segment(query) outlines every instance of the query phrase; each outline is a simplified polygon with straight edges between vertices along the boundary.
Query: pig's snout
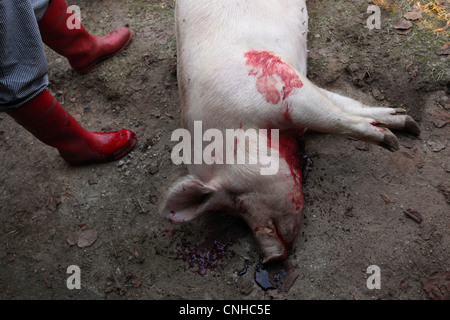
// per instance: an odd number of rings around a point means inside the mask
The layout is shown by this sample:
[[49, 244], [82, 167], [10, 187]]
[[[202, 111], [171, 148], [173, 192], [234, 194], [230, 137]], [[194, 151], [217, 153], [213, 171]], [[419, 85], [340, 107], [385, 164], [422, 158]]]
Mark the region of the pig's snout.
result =
[[258, 227], [254, 229], [254, 235], [260, 247], [263, 254], [263, 264], [273, 261], [286, 258], [287, 254], [287, 248], [283, 242], [278, 236], [274, 230], [270, 228], [266, 227]]
[[246, 222], [253, 232], [262, 253], [264, 264], [277, 260], [286, 259], [288, 251], [292, 246], [299, 231], [302, 219], [302, 209], [290, 208], [286, 205], [273, 207], [262, 204], [262, 206], [253, 205], [247, 208], [249, 211], [242, 212], [242, 217]]
[[263, 256], [263, 264], [286, 258], [289, 249], [291, 248], [300, 228], [302, 214], [293, 214], [293, 215], [281, 217], [272, 224], [268, 226], [256, 227], [253, 229], [254, 235], [261, 249]]

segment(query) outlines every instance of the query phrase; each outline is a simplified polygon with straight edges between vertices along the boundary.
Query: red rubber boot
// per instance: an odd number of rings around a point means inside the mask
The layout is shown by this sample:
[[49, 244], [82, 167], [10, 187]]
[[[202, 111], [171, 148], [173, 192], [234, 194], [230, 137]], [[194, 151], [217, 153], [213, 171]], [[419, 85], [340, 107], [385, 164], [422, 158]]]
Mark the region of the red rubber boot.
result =
[[83, 26], [79, 23], [80, 28], [68, 29], [74, 26], [75, 17], [64, 0], [50, 0], [47, 10], [38, 23], [43, 42], [53, 50], [67, 58], [72, 68], [81, 74], [85, 74], [95, 69], [100, 61], [111, 57], [119, 53], [128, 46], [132, 38], [132, 32], [125, 27], [121, 27], [115, 30], [104, 37], [96, 37], [89, 34]]
[[99, 133], [86, 131], [56, 100], [46, 89], [42, 93], [16, 110], [7, 112], [17, 122], [31, 133], [37, 138], [46, 144], [57, 148], [63, 159], [71, 164], [80, 164], [106, 162], [114, 161], [124, 156], [133, 149], [136, 143], [136, 136], [133, 132], [126, 130], [104, 133]]

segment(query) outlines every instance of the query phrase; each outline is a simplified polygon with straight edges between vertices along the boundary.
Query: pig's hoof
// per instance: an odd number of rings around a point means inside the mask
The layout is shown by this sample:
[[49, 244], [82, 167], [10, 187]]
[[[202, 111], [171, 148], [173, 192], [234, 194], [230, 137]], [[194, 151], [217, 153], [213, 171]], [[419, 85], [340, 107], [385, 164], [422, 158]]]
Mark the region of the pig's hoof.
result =
[[420, 135], [421, 130], [420, 129], [418, 125], [415, 121], [411, 116], [406, 116], [405, 121], [405, 131], [412, 134], [417, 136]]
[[380, 146], [392, 152], [399, 150], [399, 143], [395, 135], [389, 131], [385, 133], [383, 141], [379, 143]]
[[394, 108], [395, 113], [393, 114], [396, 115], [403, 115], [404, 117], [404, 126], [403, 130], [409, 133], [417, 136], [420, 135], [421, 130], [416, 122], [411, 116], [407, 115], [406, 116], [407, 110], [401, 108]]

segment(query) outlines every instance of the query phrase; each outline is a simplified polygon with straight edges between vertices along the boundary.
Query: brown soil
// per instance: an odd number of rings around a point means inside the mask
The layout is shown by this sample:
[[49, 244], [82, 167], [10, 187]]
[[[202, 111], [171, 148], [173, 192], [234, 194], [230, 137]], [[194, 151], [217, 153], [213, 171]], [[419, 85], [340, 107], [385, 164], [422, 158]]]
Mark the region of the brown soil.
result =
[[[208, 215], [186, 225], [173, 225], [160, 213], [165, 194], [174, 181], [186, 173], [186, 168], [172, 164], [170, 153], [174, 143], [170, 141], [171, 134], [181, 123], [175, 69], [176, 59], [173, 26], [173, 0], [88, 1], [79, 0], [84, 25], [93, 35], [101, 35], [121, 25], [128, 25], [135, 35], [130, 47], [120, 55], [102, 63], [97, 70], [82, 77], [71, 70], [65, 59], [48, 50], [50, 91], [85, 128], [94, 131], [129, 128], [139, 136], [137, 147], [128, 156], [114, 163], [76, 167], [68, 166], [54, 149], [42, 144], [4, 114], [0, 115], [0, 182], [0, 299], [346, 299], [429, 299], [420, 281], [436, 271], [444, 272], [450, 269], [450, 183], [449, 56], [434, 54], [449, 38], [449, 32], [434, 33], [426, 24], [416, 21], [410, 34], [400, 35], [394, 32], [392, 23], [408, 11], [408, 5], [383, 6], [381, 30], [369, 30], [365, 26], [368, 1], [310, 0], [309, 77], [318, 85], [374, 105], [403, 106], [418, 122], [423, 132], [419, 138], [398, 133], [401, 149], [393, 154], [379, 147], [340, 137], [314, 133], [308, 135], [307, 152], [314, 164], [305, 188], [306, 207], [304, 224], [286, 262], [269, 266], [268, 275], [272, 288], [265, 290], [258, 284], [265, 275], [259, 266], [260, 253], [251, 233], [240, 220], [220, 215]], [[81, 290], [69, 290], [66, 285], [67, 269], [72, 264], [81, 268]], [[366, 269], [372, 265], [380, 266], [381, 289], [368, 290]], [[73, 234], [94, 230], [93, 244], [81, 248], [73, 242]], [[403, 212], [408, 208], [417, 212], [423, 217], [420, 225]], [[434, 17], [424, 13], [424, 19], [441, 23]]]

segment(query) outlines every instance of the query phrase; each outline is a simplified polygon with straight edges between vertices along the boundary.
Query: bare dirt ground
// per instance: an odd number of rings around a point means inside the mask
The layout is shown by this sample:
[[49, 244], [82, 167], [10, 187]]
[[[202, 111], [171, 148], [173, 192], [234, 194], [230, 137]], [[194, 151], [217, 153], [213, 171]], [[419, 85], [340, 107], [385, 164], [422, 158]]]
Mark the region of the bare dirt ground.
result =
[[[50, 91], [85, 128], [94, 131], [128, 128], [137, 133], [139, 140], [135, 151], [116, 163], [76, 167], [67, 166], [55, 150], [42, 144], [4, 114], [0, 115], [0, 299], [365, 299], [429, 299], [433, 297], [424, 288], [421, 279], [450, 271], [450, 182], [449, 57], [434, 53], [449, 40], [449, 31], [433, 32], [446, 23], [435, 14], [424, 9], [422, 20], [412, 21], [413, 29], [403, 36], [394, 32], [394, 22], [411, 9], [415, 1], [375, 1], [381, 8], [381, 29], [369, 30], [366, 25], [368, 1], [310, 0], [309, 77], [318, 85], [374, 105], [405, 107], [421, 126], [422, 134], [418, 138], [399, 133], [400, 151], [391, 153], [379, 147], [340, 137], [315, 133], [308, 134], [306, 150], [313, 163], [304, 191], [307, 205], [302, 229], [286, 261], [261, 270], [257, 245], [251, 233], [241, 221], [222, 215], [208, 215], [187, 225], [174, 225], [160, 211], [168, 187], [186, 172], [186, 168], [172, 164], [170, 153], [175, 143], [170, 141], [172, 131], [181, 126], [176, 76], [176, 57], [173, 24], [173, 0], [153, 0], [73, 0], [81, 9], [83, 24], [93, 35], [102, 35], [116, 27], [127, 25], [134, 33], [133, 42], [125, 52], [105, 62], [94, 72], [82, 77], [72, 71], [65, 59], [48, 50]], [[75, 264], [81, 269], [81, 290], [69, 290], [66, 285], [67, 268]], [[372, 265], [379, 266], [381, 274], [381, 289], [368, 290], [366, 269]], [[403, 212], [408, 209], [418, 212], [423, 220], [419, 224]], [[442, 295], [445, 279], [438, 280]]]

